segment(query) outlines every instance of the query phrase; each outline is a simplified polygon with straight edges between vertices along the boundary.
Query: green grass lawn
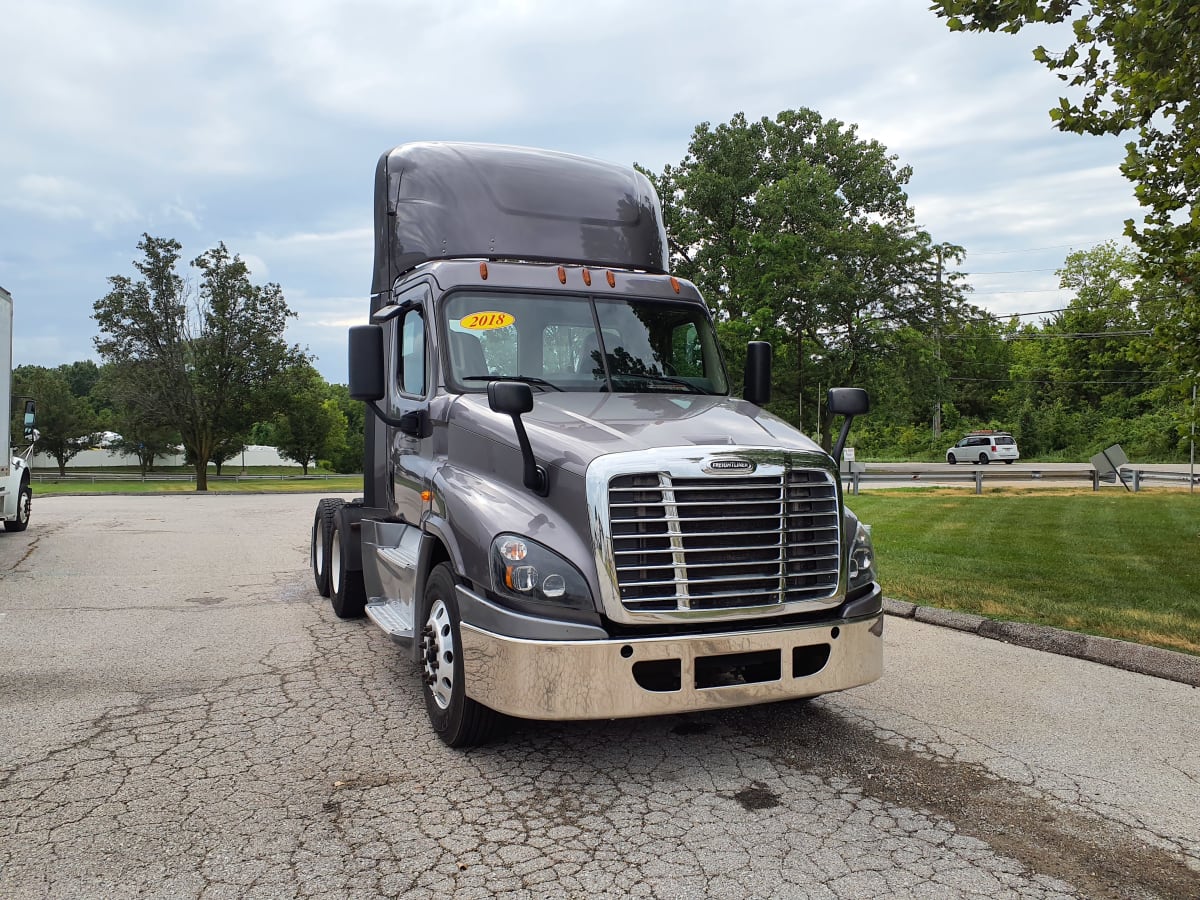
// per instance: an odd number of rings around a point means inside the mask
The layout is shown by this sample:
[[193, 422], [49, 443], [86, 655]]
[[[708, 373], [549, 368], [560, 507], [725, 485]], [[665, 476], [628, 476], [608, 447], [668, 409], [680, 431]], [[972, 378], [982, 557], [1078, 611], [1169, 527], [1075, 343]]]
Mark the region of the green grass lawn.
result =
[[872, 527], [880, 577], [886, 596], [1000, 619], [1036, 623], [1200, 654], [1200, 496], [1174, 491], [1129, 493], [1105, 492], [996, 491], [978, 495], [952, 490], [870, 491], [848, 499], [855, 512]]

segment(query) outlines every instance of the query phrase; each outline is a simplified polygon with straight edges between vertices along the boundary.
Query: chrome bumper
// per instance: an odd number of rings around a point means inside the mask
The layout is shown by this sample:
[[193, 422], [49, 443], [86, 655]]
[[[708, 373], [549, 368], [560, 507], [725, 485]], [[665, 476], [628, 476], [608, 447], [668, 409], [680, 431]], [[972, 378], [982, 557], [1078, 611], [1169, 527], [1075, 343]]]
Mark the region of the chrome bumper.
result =
[[[504, 637], [464, 622], [460, 627], [467, 695], [500, 712], [524, 718], [550, 720], [624, 718], [733, 707], [819, 695], [870, 683], [882, 675], [883, 613], [863, 619], [763, 631], [621, 640], [583, 641], [541, 641]], [[697, 672], [708, 672], [728, 654], [755, 654], [753, 660], [774, 660], [779, 669], [772, 679], [716, 686], [698, 686]], [[678, 683], [669, 689], [643, 687], [646, 671], [655, 667], [673, 669], [678, 660]], [[828, 658], [818, 670], [796, 674], [793, 664], [804, 666], [822, 655], [821, 645], [829, 646]]]

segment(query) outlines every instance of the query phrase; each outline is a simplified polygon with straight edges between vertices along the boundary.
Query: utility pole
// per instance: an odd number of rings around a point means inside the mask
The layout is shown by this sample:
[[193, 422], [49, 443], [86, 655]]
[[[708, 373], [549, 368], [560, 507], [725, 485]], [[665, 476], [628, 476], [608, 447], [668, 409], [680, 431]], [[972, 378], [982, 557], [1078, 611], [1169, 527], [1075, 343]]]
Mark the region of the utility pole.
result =
[[1190, 429], [1191, 434], [1190, 447], [1189, 493], [1194, 493], [1195, 489], [1195, 443], [1196, 423], [1197, 401], [1197, 391], [1196, 374], [1194, 376], [1192, 396], [1193, 404], [1192, 415]]
[[932, 426], [933, 436], [935, 443], [941, 435], [941, 395], [942, 385], [941, 362], [942, 297], [943, 255], [943, 249], [940, 244], [935, 247], [936, 252], [937, 266], [935, 302], [936, 306], [936, 316], [934, 325], [936, 382]]

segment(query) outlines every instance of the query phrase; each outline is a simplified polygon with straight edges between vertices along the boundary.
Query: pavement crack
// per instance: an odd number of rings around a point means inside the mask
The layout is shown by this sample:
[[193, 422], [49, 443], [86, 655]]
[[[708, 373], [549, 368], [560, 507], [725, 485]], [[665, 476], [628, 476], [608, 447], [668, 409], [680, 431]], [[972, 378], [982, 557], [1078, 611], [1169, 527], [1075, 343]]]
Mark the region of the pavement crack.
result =
[[951, 824], [955, 831], [978, 839], [1037, 873], [1069, 882], [1090, 897], [1103, 898], [1200, 896], [1200, 873], [1189, 868], [1179, 856], [1140, 841], [1129, 829], [1104, 818], [1074, 810], [988, 772], [982, 765], [943, 759], [892, 744], [825, 705], [816, 704], [773, 713], [773, 727], [747, 728], [785, 764], [827, 779], [849, 779], [865, 797], [926, 811]]

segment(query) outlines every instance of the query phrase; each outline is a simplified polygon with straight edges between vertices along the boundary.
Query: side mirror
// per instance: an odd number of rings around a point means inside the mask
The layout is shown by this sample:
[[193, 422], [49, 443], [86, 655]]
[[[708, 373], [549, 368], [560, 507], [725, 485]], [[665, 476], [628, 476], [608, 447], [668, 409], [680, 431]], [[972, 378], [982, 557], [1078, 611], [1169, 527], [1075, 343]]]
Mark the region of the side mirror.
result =
[[546, 470], [537, 464], [521, 416], [533, 410], [533, 393], [528, 383], [498, 380], [489, 382], [487, 389], [489, 405], [492, 410], [512, 417], [522, 457], [523, 467], [523, 485], [541, 496], [548, 496], [548, 476]]
[[845, 416], [843, 424], [832, 454], [840, 469], [842, 455], [852, 422], [856, 416], [866, 414], [869, 410], [869, 398], [865, 390], [858, 388], [830, 388], [827, 397], [827, 406], [831, 414], [839, 414]]
[[23, 427], [24, 429], [24, 439], [31, 442], [35, 440], [35, 415], [36, 405], [34, 400], [27, 400], [25, 403]]
[[494, 411], [514, 416], [522, 415], [529, 412], [533, 409], [533, 397], [530, 385], [522, 382], [497, 380], [489, 383], [487, 389], [489, 404], [490, 408]]
[[830, 388], [828, 392], [828, 409], [833, 414], [853, 417], [866, 414], [869, 410], [869, 398], [867, 392], [860, 388]]
[[371, 324], [351, 327], [349, 331], [349, 355], [348, 360], [349, 382], [349, 391], [352, 399], [369, 402], [377, 401], [385, 397], [383, 337], [383, 326]]
[[771, 392], [772, 350], [770, 343], [759, 341], [748, 342], [746, 360], [745, 364], [743, 397], [747, 401], [761, 407], [770, 401]]

